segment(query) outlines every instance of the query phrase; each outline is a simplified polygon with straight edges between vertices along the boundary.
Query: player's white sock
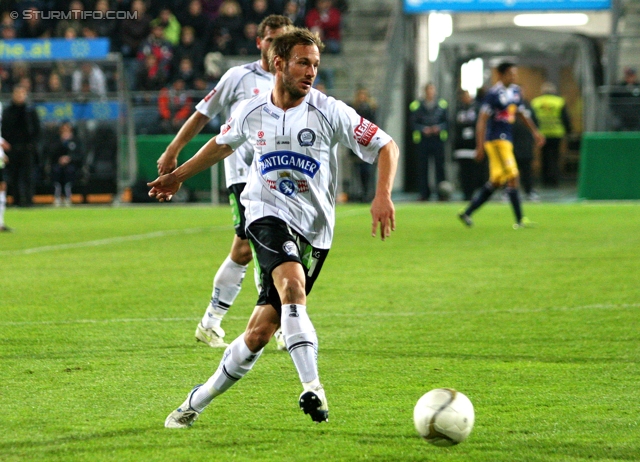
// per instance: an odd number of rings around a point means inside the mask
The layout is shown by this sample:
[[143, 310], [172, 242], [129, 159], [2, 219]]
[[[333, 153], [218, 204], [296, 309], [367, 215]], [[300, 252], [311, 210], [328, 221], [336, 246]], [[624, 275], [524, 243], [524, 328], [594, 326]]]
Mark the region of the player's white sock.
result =
[[291, 357], [298, 372], [302, 384], [318, 380], [317, 356], [318, 342], [315, 330], [307, 312], [306, 306], [294, 304], [287, 304], [282, 306], [281, 324], [287, 347]]
[[5, 225], [4, 224], [4, 217], [6, 206], [6, 191], [0, 191], [0, 227]]
[[245, 343], [243, 334], [234, 340], [227, 348], [224, 353], [218, 368], [212, 377], [193, 394], [191, 401], [191, 407], [197, 411], [200, 412], [217, 396], [223, 393], [249, 372], [262, 353], [263, 349], [255, 353], [251, 352]]
[[246, 273], [248, 265], [240, 265], [236, 263], [228, 256], [217, 271], [213, 281], [213, 287], [212, 298], [202, 319], [202, 325], [206, 328], [219, 327], [223, 318], [238, 295], [241, 289], [242, 282]]

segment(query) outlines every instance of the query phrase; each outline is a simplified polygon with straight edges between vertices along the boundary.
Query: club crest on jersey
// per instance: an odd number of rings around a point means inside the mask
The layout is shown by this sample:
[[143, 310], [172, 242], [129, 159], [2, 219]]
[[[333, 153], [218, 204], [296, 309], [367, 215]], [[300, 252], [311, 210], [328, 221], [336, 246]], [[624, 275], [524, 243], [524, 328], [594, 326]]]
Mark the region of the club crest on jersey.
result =
[[276, 190], [277, 190], [284, 195], [290, 197], [294, 197], [297, 195], [298, 191], [296, 183], [288, 176], [282, 176], [276, 180], [275, 185]]
[[359, 125], [355, 127], [354, 132], [354, 137], [358, 143], [363, 146], [368, 146], [378, 129], [377, 125], [370, 121], [362, 117], [361, 116]]
[[283, 245], [283, 249], [286, 254], [292, 256], [298, 256], [298, 249], [296, 244], [292, 241], [286, 241]]
[[260, 93], [260, 89], [256, 87], [252, 89], [252, 94], [254, 95], [258, 95]]
[[310, 147], [315, 143], [316, 137], [315, 133], [311, 129], [305, 128], [300, 131], [297, 136], [298, 141], [301, 147]]
[[302, 173], [312, 178], [316, 175], [320, 167], [320, 162], [306, 155], [291, 151], [282, 150], [268, 153], [261, 156], [258, 160], [258, 164], [261, 174], [264, 175], [269, 172], [279, 170], [294, 170]]

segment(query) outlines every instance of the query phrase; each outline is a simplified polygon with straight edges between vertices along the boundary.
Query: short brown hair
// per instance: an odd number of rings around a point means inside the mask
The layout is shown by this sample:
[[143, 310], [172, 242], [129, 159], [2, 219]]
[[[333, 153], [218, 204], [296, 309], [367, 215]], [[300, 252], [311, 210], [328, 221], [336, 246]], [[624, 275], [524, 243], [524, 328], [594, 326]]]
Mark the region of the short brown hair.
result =
[[293, 25], [291, 20], [287, 17], [273, 14], [266, 17], [262, 20], [258, 26], [258, 30], [257, 35], [262, 39], [265, 35], [267, 26], [270, 30], [274, 30]]
[[278, 56], [282, 58], [286, 61], [290, 58], [292, 49], [297, 45], [315, 45], [321, 53], [324, 49], [324, 45], [317, 33], [314, 33], [305, 28], [294, 27], [274, 39], [269, 49], [269, 65], [272, 72], [275, 70], [274, 61], [275, 56]]

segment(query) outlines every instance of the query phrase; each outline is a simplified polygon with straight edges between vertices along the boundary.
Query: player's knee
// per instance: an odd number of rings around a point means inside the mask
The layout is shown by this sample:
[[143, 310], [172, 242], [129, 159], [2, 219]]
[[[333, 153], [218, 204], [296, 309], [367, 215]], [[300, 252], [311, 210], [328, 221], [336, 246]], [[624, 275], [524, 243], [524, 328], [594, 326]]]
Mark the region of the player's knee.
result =
[[284, 278], [282, 281], [280, 293], [280, 297], [283, 304], [288, 304], [293, 303], [304, 304], [306, 296], [304, 282], [298, 278]]
[[240, 265], [248, 265], [252, 259], [252, 255], [251, 248], [247, 240], [244, 240], [233, 246], [231, 253], [231, 259], [236, 263]]
[[256, 325], [247, 328], [244, 335], [244, 340], [250, 350], [254, 352], [258, 351], [266, 346], [275, 332], [276, 328], [272, 324], [264, 324]]

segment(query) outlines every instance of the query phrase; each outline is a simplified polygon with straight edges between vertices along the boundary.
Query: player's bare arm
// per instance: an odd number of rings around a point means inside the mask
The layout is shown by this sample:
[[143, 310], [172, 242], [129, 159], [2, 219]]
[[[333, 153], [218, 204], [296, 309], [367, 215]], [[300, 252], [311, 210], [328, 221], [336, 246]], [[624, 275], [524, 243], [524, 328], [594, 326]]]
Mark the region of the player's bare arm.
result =
[[376, 193], [371, 205], [372, 225], [372, 237], [376, 236], [378, 225], [380, 226], [380, 236], [383, 241], [390, 236], [391, 231], [395, 230], [395, 211], [393, 203], [391, 199], [391, 193], [396, 172], [399, 153], [399, 149], [395, 142], [392, 140], [381, 148], [378, 157], [378, 179]]
[[181, 185], [185, 180], [206, 169], [214, 165], [230, 155], [233, 151], [229, 145], [218, 145], [214, 137], [205, 144], [192, 158], [170, 173], [161, 176], [152, 182], [146, 184], [151, 188], [148, 196], [157, 198], [161, 202], [171, 200], [172, 196], [178, 191]]
[[158, 174], [161, 175], [169, 173], [177, 167], [177, 159], [179, 154], [186, 144], [194, 138], [211, 119], [207, 116], [196, 110], [184, 124], [163, 153], [159, 158], [157, 162]]
[[489, 114], [485, 112], [481, 112], [479, 115], [478, 120], [476, 124], [476, 161], [481, 162], [484, 158], [484, 144], [486, 136], [486, 130]]

